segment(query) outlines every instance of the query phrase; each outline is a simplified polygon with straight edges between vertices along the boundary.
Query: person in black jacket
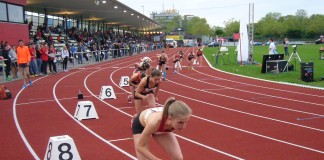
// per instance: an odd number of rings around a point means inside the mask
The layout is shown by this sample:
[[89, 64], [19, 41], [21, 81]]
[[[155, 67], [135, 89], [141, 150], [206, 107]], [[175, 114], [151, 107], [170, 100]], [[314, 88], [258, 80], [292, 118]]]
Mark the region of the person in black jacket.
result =
[[11, 70], [11, 57], [9, 55], [9, 51], [11, 50], [10, 46], [8, 42], [5, 42], [5, 45], [3, 50], [2, 51], [2, 55], [4, 59], [5, 67], [5, 73], [6, 79], [7, 81], [11, 81], [11, 78], [9, 77]]

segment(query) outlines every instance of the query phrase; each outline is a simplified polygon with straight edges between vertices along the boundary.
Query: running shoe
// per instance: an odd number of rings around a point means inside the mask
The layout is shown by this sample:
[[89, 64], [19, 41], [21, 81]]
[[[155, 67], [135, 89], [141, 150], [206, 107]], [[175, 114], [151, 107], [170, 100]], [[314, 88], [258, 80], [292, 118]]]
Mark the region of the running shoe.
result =
[[32, 86], [32, 81], [29, 81], [29, 85]]
[[132, 103], [132, 100], [130, 94], [128, 97], [128, 103]]

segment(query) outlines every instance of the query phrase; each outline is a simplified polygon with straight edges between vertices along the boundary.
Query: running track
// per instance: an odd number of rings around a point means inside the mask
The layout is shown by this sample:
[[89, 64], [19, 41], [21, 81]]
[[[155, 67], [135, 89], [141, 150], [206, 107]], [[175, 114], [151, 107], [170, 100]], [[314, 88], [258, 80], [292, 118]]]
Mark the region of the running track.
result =
[[[232, 159], [258, 159], [267, 160], [282, 159], [319, 160], [324, 158], [324, 90], [312, 89], [256, 80], [229, 74], [212, 69], [204, 60], [203, 67], [195, 67], [195, 70], [191, 71], [184, 68], [180, 74], [171, 74], [172, 71], [168, 70], [167, 81], [162, 81], [158, 98], [160, 103], [164, 103], [167, 97], [173, 96], [187, 103], [193, 110], [193, 115], [186, 129], [180, 132], [175, 131], [185, 159], [221, 160]], [[49, 138], [53, 136], [68, 135], [73, 138], [82, 159], [90, 160], [109, 159], [136, 159], [130, 127], [130, 118], [135, 112], [133, 105], [127, 103], [128, 88], [118, 86], [121, 76], [130, 76], [133, 70], [133, 63], [137, 62], [145, 55], [141, 54], [72, 70], [69, 72], [33, 79], [34, 85], [21, 90], [22, 80], [5, 84], [16, 97], [10, 100], [0, 101], [0, 140], [1, 150], [0, 159], [13, 159], [22, 160], [43, 159]], [[76, 107], [78, 90], [82, 91], [85, 100], [89, 100], [94, 103], [99, 119], [77, 121], [73, 117]], [[108, 85], [112, 86], [118, 99], [98, 99], [101, 87]], [[153, 152], [163, 159], [169, 159], [153, 141], [151, 147]], [[144, 54], [155, 60], [156, 52], [160, 54], [161, 50]], [[178, 49], [170, 49], [165, 52], [171, 57]], [[189, 52], [189, 48], [184, 48], [185, 52]], [[182, 65], [186, 65], [185, 59]], [[153, 62], [154, 67], [157, 62]]]

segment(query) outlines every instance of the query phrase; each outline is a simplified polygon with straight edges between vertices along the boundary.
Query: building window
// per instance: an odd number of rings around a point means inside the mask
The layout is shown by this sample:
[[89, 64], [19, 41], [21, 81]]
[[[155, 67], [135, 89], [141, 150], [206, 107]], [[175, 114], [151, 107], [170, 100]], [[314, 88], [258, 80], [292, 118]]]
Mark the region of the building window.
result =
[[23, 8], [24, 7], [15, 5], [9, 4], [8, 3], [8, 8], [9, 22], [24, 23], [23, 14], [24, 16], [23, 12]]
[[16, 5], [3, 2], [0, 2], [0, 21], [10, 22], [17, 23], [24, 23], [24, 10], [23, 6]]
[[6, 10], [7, 12], [6, 5], [7, 4], [0, 2], [0, 11], [1, 9], [0, 16], [0, 21], [8, 21], [7, 17], [7, 13]]

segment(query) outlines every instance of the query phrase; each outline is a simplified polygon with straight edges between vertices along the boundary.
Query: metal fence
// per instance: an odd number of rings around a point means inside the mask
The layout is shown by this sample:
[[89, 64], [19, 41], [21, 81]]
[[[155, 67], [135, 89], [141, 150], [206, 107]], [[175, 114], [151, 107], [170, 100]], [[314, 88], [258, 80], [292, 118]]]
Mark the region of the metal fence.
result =
[[[135, 46], [137, 47], [127, 48], [113, 49], [103, 50], [99, 50], [93, 51], [87, 50], [83, 52], [74, 52], [69, 58], [67, 68], [70, 69], [77, 68], [83, 66], [110, 60], [116, 58], [124, 57], [127, 56], [131, 56], [137, 54], [146, 53], [144, 52], [160, 49], [160, 48], [156, 46], [152, 47], [140, 46]], [[0, 84], [8, 82], [6, 79], [5, 74], [5, 66], [4, 59], [0, 59]], [[61, 56], [61, 52], [59, 51], [58, 51], [55, 56], [56, 57], [55, 62], [57, 69], [58, 72], [62, 71], [62, 66], [63, 60]], [[21, 76], [21, 75], [18, 70], [18, 76], [20, 80]]]

